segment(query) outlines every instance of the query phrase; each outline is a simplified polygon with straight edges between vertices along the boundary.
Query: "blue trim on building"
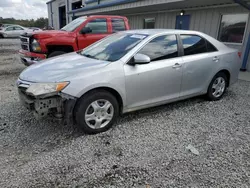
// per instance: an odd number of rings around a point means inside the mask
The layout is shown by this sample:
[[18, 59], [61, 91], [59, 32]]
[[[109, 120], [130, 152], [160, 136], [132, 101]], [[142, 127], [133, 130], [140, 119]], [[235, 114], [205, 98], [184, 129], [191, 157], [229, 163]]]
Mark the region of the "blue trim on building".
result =
[[98, 5], [88, 6], [83, 8], [70, 11], [67, 13], [74, 13], [81, 12], [89, 10], [91, 10], [95, 9], [108, 7], [122, 4], [130, 3], [138, 1], [139, 0], [116, 0], [111, 2], [99, 4]]
[[85, 3], [86, 4], [95, 3], [93, 2], [98, 2], [98, 0], [86, 0]]
[[245, 8], [249, 10], [250, 10], [250, 5], [244, 1], [242, 0], [234, 0], [235, 3], [239, 4]]
[[247, 62], [249, 57], [250, 49], [250, 32], [249, 35], [246, 48], [245, 51], [243, 59], [243, 61], [242, 65], [241, 70], [246, 70], [247, 67], [245, 66], [247, 66]]

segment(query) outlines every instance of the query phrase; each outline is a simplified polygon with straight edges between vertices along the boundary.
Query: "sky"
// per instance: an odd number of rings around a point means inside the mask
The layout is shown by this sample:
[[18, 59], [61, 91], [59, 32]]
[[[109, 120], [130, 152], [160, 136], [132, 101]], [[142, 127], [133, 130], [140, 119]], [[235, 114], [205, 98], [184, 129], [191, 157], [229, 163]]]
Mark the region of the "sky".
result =
[[7, 18], [24, 19], [36, 19], [42, 17], [48, 17], [47, 8], [46, 2], [50, 0], [0, 0], [0, 17]]

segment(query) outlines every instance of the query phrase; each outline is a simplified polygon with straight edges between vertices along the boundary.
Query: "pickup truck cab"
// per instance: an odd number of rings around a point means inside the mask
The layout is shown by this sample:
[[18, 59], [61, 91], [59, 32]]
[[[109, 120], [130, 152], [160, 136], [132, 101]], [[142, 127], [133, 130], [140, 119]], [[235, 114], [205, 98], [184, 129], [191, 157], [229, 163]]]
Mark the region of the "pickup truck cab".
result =
[[45, 31], [33, 33], [26, 33], [20, 37], [21, 43], [21, 48], [19, 51], [19, 53], [22, 63], [28, 66], [37, 62], [44, 59], [80, 50], [105, 37], [113, 33], [120, 31], [129, 30], [128, 18], [119, 16], [95, 15], [96, 16], [81, 17], [77, 18], [67, 25], [59, 30], [55, 30]]

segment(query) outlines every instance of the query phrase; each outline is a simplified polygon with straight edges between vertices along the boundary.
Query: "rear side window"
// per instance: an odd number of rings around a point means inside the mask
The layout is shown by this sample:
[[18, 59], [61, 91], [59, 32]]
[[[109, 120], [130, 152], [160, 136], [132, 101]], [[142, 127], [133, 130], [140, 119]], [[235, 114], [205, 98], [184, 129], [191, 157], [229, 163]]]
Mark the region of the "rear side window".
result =
[[213, 46], [215, 45], [213, 45], [208, 41], [206, 39], [207, 46], [207, 50], [208, 52], [212, 52], [219, 51]]
[[183, 45], [184, 51], [184, 55], [192, 55], [196, 54], [205, 53], [207, 52], [206, 42], [205, 39], [202, 38], [198, 36], [194, 35], [181, 35], [181, 37]]
[[115, 32], [122, 31], [126, 30], [125, 23], [123, 19], [122, 19], [116, 18], [118, 19], [111, 19], [112, 27], [112, 31]]
[[218, 50], [208, 41], [203, 38], [196, 35], [181, 35], [181, 39], [183, 44], [184, 51], [184, 55], [191, 55], [205, 53], [210, 52], [214, 52]]
[[92, 31], [91, 33], [95, 34], [102, 33], [106, 33], [108, 32], [107, 27], [107, 20], [105, 19], [99, 18], [101, 19], [96, 19], [89, 21], [85, 27], [89, 27]]
[[146, 55], [150, 57], [151, 61], [154, 61], [168, 59], [178, 57], [178, 47], [176, 35], [165, 35], [157, 37], [156, 38], [152, 40], [138, 52]]

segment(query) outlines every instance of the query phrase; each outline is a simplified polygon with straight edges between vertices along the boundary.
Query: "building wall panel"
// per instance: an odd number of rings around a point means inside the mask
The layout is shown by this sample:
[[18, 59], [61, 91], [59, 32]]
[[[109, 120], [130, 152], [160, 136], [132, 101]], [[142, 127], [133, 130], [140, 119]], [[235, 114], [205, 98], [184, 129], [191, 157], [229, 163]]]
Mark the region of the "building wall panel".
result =
[[[201, 31], [215, 38], [219, 37], [218, 36], [219, 28], [222, 14], [227, 14], [248, 13], [250, 12], [240, 6], [234, 5], [226, 5], [222, 6], [206, 7], [184, 9], [186, 14], [191, 15], [190, 22], [190, 30], [196, 30]], [[156, 22], [155, 23], [155, 28], [166, 28], [173, 29], [175, 28], [176, 16], [180, 14], [181, 9], [175, 11], [171, 10], [165, 11], [157, 11], [148, 13], [140, 12], [135, 13], [131, 14], [128, 10], [128, 15], [125, 14], [128, 18], [132, 29], [139, 29], [143, 28], [144, 20], [146, 18], [155, 18]], [[154, 0], [144, 0], [131, 3], [125, 4], [97, 9], [81, 12], [75, 13], [75, 16], [79, 16], [90, 13], [92, 14], [96, 14], [100, 13], [105, 14], [109, 14], [109, 11], [112, 11], [111, 14], [119, 14], [119, 10], [123, 9], [128, 9], [136, 7], [142, 7], [146, 5], [159, 4], [169, 2], [172, 0], [157, 0], [157, 2]], [[59, 20], [58, 7], [67, 1], [65, 0], [57, 0], [52, 2], [53, 20], [54, 28], [59, 29]], [[249, 19], [245, 37], [243, 44], [226, 44], [230, 47], [236, 48], [240, 51], [244, 52], [246, 46], [247, 40], [250, 30], [250, 19]], [[101, 3], [106, 2], [113, 1], [111, 0], [102, 0]], [[71, 8], [71, 2], [76, 0], [68, 0]], [[248, 65], [250, 70], [250, 56]], [[51, 17], [49, 12], [49, 18], [51, 24]], [[50, 12], [49, 4], [48, 6], [48, 11]], [[73, 17], [70, 13], [69, 18]], [[241, 55], [244, 56], [244, 53]], [[175, 0], [176, 2], [179, 0]]]
[[[247, 10], [239, 6], [231, 6], [231, 7], [209, 8], [198, 9], [192, 10], [187, 10], [185, 14], [189, 15], [191, 16], [190, 23], [190, 30], [195, 30], [203, 32], [217, 39], [218, 35], [221, 18], [222, 14], [247, 13]], [[158, 28], [164, 28], [173, 29], [175, 28], [176, 16], [179, 15], [180, 11], [173, 11], [175, 12], [170, 11], [166, 12], [160, 12], [156, 14], [151, 14], [153, 13], [147, 14], [148, 13], [143, 14], [131, 15], [128, 16], [130, 20], [131, 28], [134, 29], [139, 29], [143, 28], [143, 22], [144, 18], [156, 18], [155, 27]], [[243, 51], [244, 44], [226, 44], [230, 47], [232, 47], [238, 49], [238, 50]], [[248, 24], [248, 34], [249, 32], [249, 26], [250, 24]]]

